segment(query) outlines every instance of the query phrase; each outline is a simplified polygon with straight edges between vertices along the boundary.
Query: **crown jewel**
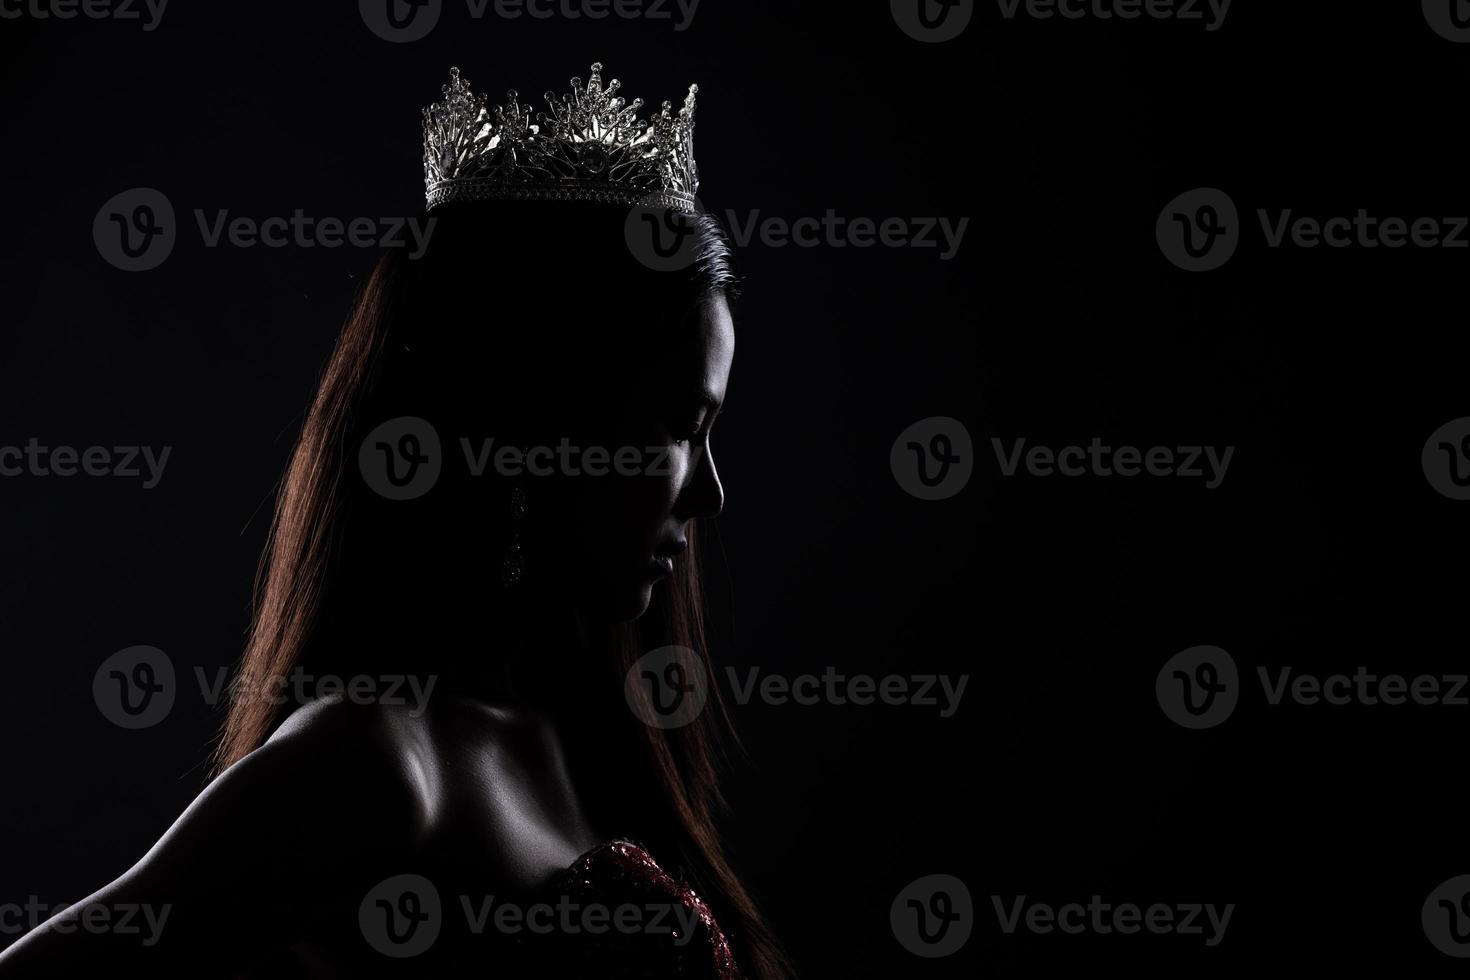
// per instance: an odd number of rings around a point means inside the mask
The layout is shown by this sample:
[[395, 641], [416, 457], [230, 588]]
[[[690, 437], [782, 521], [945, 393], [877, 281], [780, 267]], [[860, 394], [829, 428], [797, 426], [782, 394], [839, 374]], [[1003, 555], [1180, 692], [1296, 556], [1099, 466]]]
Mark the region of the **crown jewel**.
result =
[[474, 95], [457, 68], [450, 68], [451, 82], [443, 88], [444, 100], [424, 108], [424, 165], [428, 209], [452, 200], [587, 200], [661, 207], [691, 212], [696, 210], [697, 169], [692, 150], [696, 85], [691, 85], [683, 106], [675, 115], [669, 102], [646, 121], [636, 116], [644, 101], [617, 97], [621, 84], [616, 78], [603, 87], [601, 63], [595, 63], [584, 87], [581, 78], [571, 78], [572, 91], [558, 98], [550, 91], [544, 96], [553, 114], [531, 113], [512, 89], [504, 106], [487, 107], [485, 94]]

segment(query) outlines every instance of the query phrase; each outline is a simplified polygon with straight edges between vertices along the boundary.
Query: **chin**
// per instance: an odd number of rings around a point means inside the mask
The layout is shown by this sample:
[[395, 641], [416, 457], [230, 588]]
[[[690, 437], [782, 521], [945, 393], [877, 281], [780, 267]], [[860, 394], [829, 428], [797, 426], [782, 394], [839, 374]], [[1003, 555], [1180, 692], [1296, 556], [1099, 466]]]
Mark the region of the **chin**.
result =
[[643, 582], [630, 585], [617, 590], [610, 590], [589, 606], [589, 611], [599, 618], [616, 623], [627, 623], [641, 618], [649, 609], [655, 584], [650, 582]]
[[630, 596], [624, 612], [619, 621], [626, 622], [638, 619], [647, 613], [651, 603], [652, 592], [656, 585], [649, 583], [645, 583], [636, 588]]

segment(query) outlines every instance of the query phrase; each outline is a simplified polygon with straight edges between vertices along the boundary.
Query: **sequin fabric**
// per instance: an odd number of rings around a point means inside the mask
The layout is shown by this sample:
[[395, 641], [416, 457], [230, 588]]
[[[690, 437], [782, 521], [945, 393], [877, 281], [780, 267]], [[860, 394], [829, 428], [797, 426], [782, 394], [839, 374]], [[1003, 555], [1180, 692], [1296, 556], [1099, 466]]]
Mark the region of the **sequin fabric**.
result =
[[[730, 943], [708, 906], [695, 891], [666, 872], [646, 850], [632, 841], [619, 838], [585, 853], [566, 871], [561, 890], [575, 901], [608, 905], [625, 903], [677, 913], [674, 902], [686, 912], [682, 915], [668, 914], [666, 927], [634, 937], [613, 932], [597, 954], [606, 976], [642, 980], [670, 978], [706, 978], [710, 980], [742, 980]], [[685, 924], [693, 924], [692, 934], [685, 934]]]

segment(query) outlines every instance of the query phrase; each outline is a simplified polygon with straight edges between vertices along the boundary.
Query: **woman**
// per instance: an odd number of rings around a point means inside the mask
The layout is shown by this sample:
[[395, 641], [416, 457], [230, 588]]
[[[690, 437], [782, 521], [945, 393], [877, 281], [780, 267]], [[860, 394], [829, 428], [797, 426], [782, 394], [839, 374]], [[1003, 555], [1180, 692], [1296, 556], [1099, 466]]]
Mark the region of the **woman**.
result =
[[[716, 739], [725, 722], [718, 698], [670, 712], [706, 675], [695, 527], [723, 507], [710, 436], [725, 395], [734, 348], [730, 248], [716, 221], [696, 210], [692, 99], [646, 122], [594, 73], [535, 120], [515, 99], [492, 111], [455, 73], [445, 99], [424, 114], [431, 239], [421, 258], [385, 254], [362, 291], [323, 377], [280, 490], [251, 633], [218, 752], [218, 776], [137, 866], [78, 906], [133, 904], [162, 911], [156, 940], [73, 929], [62, 912], [0, 956], [0, 978], [92, 975], [112, 968], [194, 976], [541, 976], [774, 978], [787, 975], [781, 954], [723, 853], [717, 830]], [[281, 697], [307, 680], [332, 675], [360, 684], [353, 696]], [[685, 262], [663, 247], [642, 255], [641, 233], [680, 235]]]

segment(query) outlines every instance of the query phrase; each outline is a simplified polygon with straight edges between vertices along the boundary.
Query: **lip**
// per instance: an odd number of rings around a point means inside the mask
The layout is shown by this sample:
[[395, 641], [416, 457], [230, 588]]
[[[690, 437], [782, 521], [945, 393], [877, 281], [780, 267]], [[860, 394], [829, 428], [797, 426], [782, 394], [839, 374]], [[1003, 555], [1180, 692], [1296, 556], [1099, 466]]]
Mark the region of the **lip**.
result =
[[688, 545], [687, 540], [678, 539], [663, 544], [655, 551], [651, 567], [657, 574], [664, 576], [671, 576], [673, 572], [674, 559], [687, 550]]

